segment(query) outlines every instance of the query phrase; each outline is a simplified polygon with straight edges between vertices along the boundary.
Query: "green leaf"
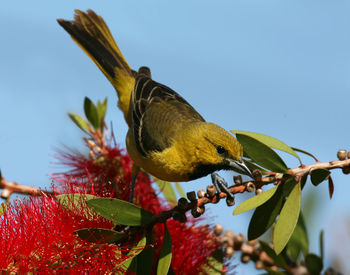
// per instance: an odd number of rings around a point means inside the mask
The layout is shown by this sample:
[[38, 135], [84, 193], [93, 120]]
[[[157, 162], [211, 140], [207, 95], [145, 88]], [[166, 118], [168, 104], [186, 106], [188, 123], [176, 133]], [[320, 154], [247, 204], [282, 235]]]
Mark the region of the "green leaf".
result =
[[6, 201], [0, 205], [0, 217], [4, 214], [7, 209], [10, 202], [8, 201]]
[[[93, 199], [98, 197], [88, 194], [80, 194], [76, 193], [78, 194], [67, 194], [57, 195], [56, 198], [61, 205], [73, 211], [76, 211], [81, 212], [82, 207], [83, 208], [87, 208], [85, 206], [87, 200]], [[91, 210], [87, 211], [85, 209], [85, 212], [89, 213], [90, 217], [91, 216], [95, 214], [95, 212]]]
[[0, 182], [2, 179], [2, 173], [0, 168]]
[[85, 97], [84, 104], [84, 108], [85, 114], [88, 120], [94, 128], [94, 129], [98, 129], [100, 125], [98, 110], [97, 109], [93, 102], [87, 97]]
[[199, 274], [202, 274], [219, 275], [223, 274], [222, 269], [223, 271], [224, 263], [223, 265], [224, 258], [224, 254], [222, 249], [217, 249], [212, 255], [207, 258], [207, 262], [201, 266], [201, 270], [204, 271]]
[[[133, 255], [122, 263], [122, 267], [123, 267], [125, 271], [130, 269], [136, 271], [136, 256], [140, 254], [142, 252], [146, 245], [147, 241], [145, 235], [138, 243], [138, 244], [129, 251], [128, 255]], [[121, 253], [123, 252], [118, 252]], [[118, 257], [118, 254], [117, 255]]]
[[98, 99], [97, 106], [98, 115], [100, 124], [101, 131], [103, 129], [104, 125], [104, 120], [107, 108], [107, 98], [105, 98], [102, 104]]
[[170, 182], [165, 181], [157, 179], [154, 179], [161, 190], [163, 194], [171, 206], [176, 206], [177, 204], [177, 200], [175, 192]]
[[137, 266], [136, 273], [136, 274], [141, 275], [147, 275], [151, 274], [152, 266], [153, 265], [154, 251], [153, 242], [152, 231], [148, 231], [146, 235], [146, 239], [147, 241], [146, 246], [138, 256], [134, 258], [134, 262], [135, 261]]
[[320, 275], [323, 268], [323, 264], [322, 259], [318, 256], [314, 254], [308, 254], [305, 258], [305, 263], [310, 275]]
[[273, 241], [274, 249], [277, 255], [283, 250], [290, 238], [294, 230], [297, 223], [300, 212], [301, 200], [301, 184], [299, 181], [294, 187], [287, 199], [280, 213], [280, 215], [275, 225], [273, 232]]
[[181, 197], [187, 198], [186, 197], [185, 193], [184, 191], [181, 185], [181, 183], [180, 185], [177, 181], [175, 184], [176, 188], [177, 191], [180, 196]]
[[261, 249], [280, 267], [288, 266], [287, 265], [287, 264], [283, 257], [280, 255], [276, 255], [275, 251], [265, 242], [260, 240]]
[[107, 108], [107, 98], [105, 98], [102, 104], [100, 101], [98, 101], [97, 106], [97, 108], [99, 116], [100, 119], [103, 120], [105, 116]]
[[151, 222], [153, 215], [149, 212], [131, 203], [121, 200], [110, 198], [98, 198], [92, 199], [87, 201], [87, 205], [98, 213], [105, 218], [112, 221], [117, 224], [127, 225], [134, 226], [138, 226], [147, 224]]
[[233, 213], [235, 215], [248, 211], [257, 207], [261, 205], [271, 198], [273, 196], [276, 191], [278, 187], [276, 185], [275, 187], [268, 190], [245, 201], [241, 203], [241, 204], [237, 206]]
[[74, 231], [80, 238], [86, 241], [94, 243], [114, 243], [119, 240], [125, 236], [125, 234], [112, 230], [101, 228], [85, 228]]
[[171, 262], [172, 256], [172, 243], [170, 234], [165, 224], [165, 230], [162, 247], [159, 258], [159, 260], [157, 268], [157, 275], [160, 275], [167, 274], [169, 270]]
[[319, 238], [320, 244], [320, 256], [323, 263], [324, 257], [324, 232], [325, 231], [321, 230]]
[[283, 142], [277, 139], [270, 136], [258, 133], [251, 132], [245, 131], [232, 130], [231, 132], [234, 134], [241, 134], [249, 136], [259, 141], [272, 148], [274, 148], [283, 151], [292, 155], [296, 157], [299, 161], [301, 164], [301, 160], [300, 158], [293, 149]]
[[270, 170], [275, 172], [286, 173], [288, 169], [286, 165], [276, 152], [269, 147], [263, 143], [249, 136], [241, 134], [236, 134], [236, 136], [241, 145], [243, 146], [244, 150], [254, 162], [263, 167]]
[[317, 186], [322, 182], [328, 178], [330, 174], [330, 171], [326, 169], [315, 169], [311, 171], [311, 181], [313, 185]]
[[280, 212], [284, 202], [284, 198], [289, 195], [294, 186], [295, 186], [296, 182], [292, 177], [287, 180], [282, 184], [278, 185], [277, 191], [274, 194], [270, 199], [260, 206], [256, 208], [250, 221], [248, 231], [248, 239], [251, 240], [255, 239], [259, 237], [270, 228], [270, 227], [274, 222], [277, 216]]
[[70, 113], [69, 111], [68, 115], [73, 122], [82, 130], [87, 133], [90, 127], [88, 122], [78, 115], [73, 113]]
[[298, 222], [290, 239], [287, 244], [286, 249], [286, 254], [296, 262], [299, 256], [301, 250], [304, 256], [308, 254], [309, 247], [308, 238], [303, 216], [301, 212], [299, 216]]

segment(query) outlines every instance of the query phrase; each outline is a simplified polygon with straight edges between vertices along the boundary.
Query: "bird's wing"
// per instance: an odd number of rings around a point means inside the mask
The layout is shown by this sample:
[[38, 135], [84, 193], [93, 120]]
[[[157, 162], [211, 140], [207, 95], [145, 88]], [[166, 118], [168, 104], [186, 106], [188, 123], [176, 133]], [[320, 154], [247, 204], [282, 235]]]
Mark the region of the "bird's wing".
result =
[[138, 151], [144, 156], [153, 151], [162, 151], [171, 146], [173, 138], [177, 131], [187, 123], [199, 121], [204, 121], [203, 117], [185, 100], [174, 91], [167, 87], [154, 81], [146, 75], [141, 74], [137, 76], [132, 96], [132, 112], [133, 134]]

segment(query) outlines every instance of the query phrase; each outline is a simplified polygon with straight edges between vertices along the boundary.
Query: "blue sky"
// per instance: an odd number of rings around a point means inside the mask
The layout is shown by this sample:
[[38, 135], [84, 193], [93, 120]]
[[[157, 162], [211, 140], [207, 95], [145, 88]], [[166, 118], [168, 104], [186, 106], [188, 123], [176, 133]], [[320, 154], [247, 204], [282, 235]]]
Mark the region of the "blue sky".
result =
[[[169, 86], [178, 92], [188, 101], [209, 121], [214, 122], [225, 128], [253, 131], [267, 134], [278, 138], [290, 145], [313, 152], [322, 161], [334, 160], [339, 148], [349, 149], [350, 131], [347, 123], [349, 103], [350, 77], [349, 1], [197, 1], [149, 1], [142, 3], [135, 1], [8, 1], [2, 4], [0, 10], [1, 39], [0, 50], [0, 168], [6, 178], [23, 184], [43, 187], [51, 185], [47, 174], [54, 171], [53, 148], [65, 144], [83, 150], [80, 131], [68, 120], [67, 111], [81, 114], [84, 95], [95, 101], [107, 96], [109, 101], [107, 121], [113, 121], [118, 143], [123, 144], [127, 129], [121, 113], [116, 107], [116, 95], [112, 87], [97, 68], [56, 23], [56, 18], [72, 18], [74, 9], [93, 9], [105, 18], [129, 64], [136, 69], [144, 64], [152, 68], [153, 79]], [[308, 193], [317, 195], [317, 212], [308, 223], [312, 225], [311, 250], [318, 253], [317, 232], [323, 227], [326, 231], [327, 262], [331, 261], [337, 243], [350, 242], [347, 234], [340, 239], [349, 221], [349, 177], [336, 170], [333, 174], [335, 185], [334, 198], [329, 202], [326, 183], [315, 188], [310, 185], [307, 189]], [[232, 217], [232, 211], [223, 204], [209, 207], [216, 220], [237, 232], [246, 232], [250, 213]], [[211, 181], [208, 177], [183, 186], [189, 191], [205, 187]], [[297, 161], [287, 158], [290, 167], [297, 166]], [[231, 180], [232, 174], [225, 172], [227, 179]], [[248, 272], [249, 268], [242, 266], [243, 272]], [[305, 163], [312, 162], [307, 157]], [[243, 198], [237, 197], [237, 203]]]

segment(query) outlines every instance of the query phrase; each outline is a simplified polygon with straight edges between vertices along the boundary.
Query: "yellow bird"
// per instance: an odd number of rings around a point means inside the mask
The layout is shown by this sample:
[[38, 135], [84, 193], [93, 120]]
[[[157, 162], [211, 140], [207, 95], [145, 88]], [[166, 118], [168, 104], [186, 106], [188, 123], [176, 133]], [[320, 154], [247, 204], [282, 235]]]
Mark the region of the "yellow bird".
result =
[[[118, 105], [122, 111], [129, 128], [126, 139], [127, 150], [135, 165], [142, 168], [147, 172], [156, 177], [163, 180], [176, 182], [189, 181], [205, 176], [212, 173], [212, 179], [219, 191], [226, 192], [228, 196], [233, 197], [228, 191], [226, 182], [214, 172], [221, 169], [238, 171], [251, 176], [251, 172], [242, 160], [243, 151], [242, 147], [234, 137], [224, 129], [213, 123], [206, 122], [203, 118], [185, 99], [168, 87], [152, 80], [150, 70], [146, 67], [141, 67], [138, 72], [132, 70], [123, 56], [103, 18], [91, 10], [84, 12], [77, 10], [73, 21], [58, 19], [58, 23], [70, 34], [72, 38], [96, 64], [105, 75], [117, 91], [119, 100]], [[137, 173], [133, 178], [132, 188], [136, 179]]]

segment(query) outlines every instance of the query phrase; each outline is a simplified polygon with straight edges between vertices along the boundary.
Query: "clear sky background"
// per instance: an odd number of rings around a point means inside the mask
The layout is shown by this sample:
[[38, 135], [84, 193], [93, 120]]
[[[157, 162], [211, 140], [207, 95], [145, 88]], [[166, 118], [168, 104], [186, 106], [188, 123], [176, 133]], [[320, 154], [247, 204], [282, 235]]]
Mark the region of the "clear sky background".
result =
[[[213, 1], [193, 1], [46, 1], [5, 1], [0, 8], [0, 167], [6, 179], [26, 185], [49, 187], [50, 183], [47, 174], [54, 171], [54, 148], [64, 144], [83, 150], [80, 131], [70, 121], [66, 114], [69, 111], [82, 114], [83, 97], [87, 96], [94, 100], [108, 98], [107, 121], [113, 121], [117, 141], [124, 146], [124, 139], [127, 129], [121, 113], [116, 107], [117, 98], [113, 88], [91, 60], [78, 48], [56, 22], [56, 18], [72, 19], [75, 8], [84, 10], [91, 8], [104, 17], [130, 65], [134, 68], [144, 65], [151, 67], [154, 79], [169, 86], [177, 91], [201, 113], [207, 121], [214, 122], [229, 130], [234, 129], [253, 131], [267, 134], [280, 139], [290, 145], [313, 152], [322, 162], [335, 159], [338, 148], [350, 149], [349, 109], [350, 73], [350, 2], [342, 0], [279, 1], [275, 0]], [[333, 174], [335, 185], [334, 199], [329, 201], [326, 182], [315, 188], [310, 183], [304, 198], [314, 193], [317, 202], [316, 211], [306, 223], [310, 225], [311, 251], [318, 253], [318, 234], [321, 228], [325, 229], [326, 245], [326, 261], [329, 265], [336, 253], [341, 254], [344, 260], [350, 253], [349, 246], [350, 216], [349, 209], [350, 177], [336, 170]], [[237, 232], [247, 232], [250, 213], [232, 217], [232, 210], [223, 203], [208, 207], [211, 215], [216, 217], [215, 221]], [[211, 182], [209, 177], [184, 185], [186, 191], [202, 189]], [[251, 274], [251, 267], [239, 266], [241, 274]], [[288, 166], [293, 167], [298, 165], [296, 160], [288, 158]], [[225, 172], [228, 181], [232, 181], [232, 173]], [[237, 203], [247, 197], [237, 196]], [[305, 157], [305, 163], [312, 163], [311, 159]]]

